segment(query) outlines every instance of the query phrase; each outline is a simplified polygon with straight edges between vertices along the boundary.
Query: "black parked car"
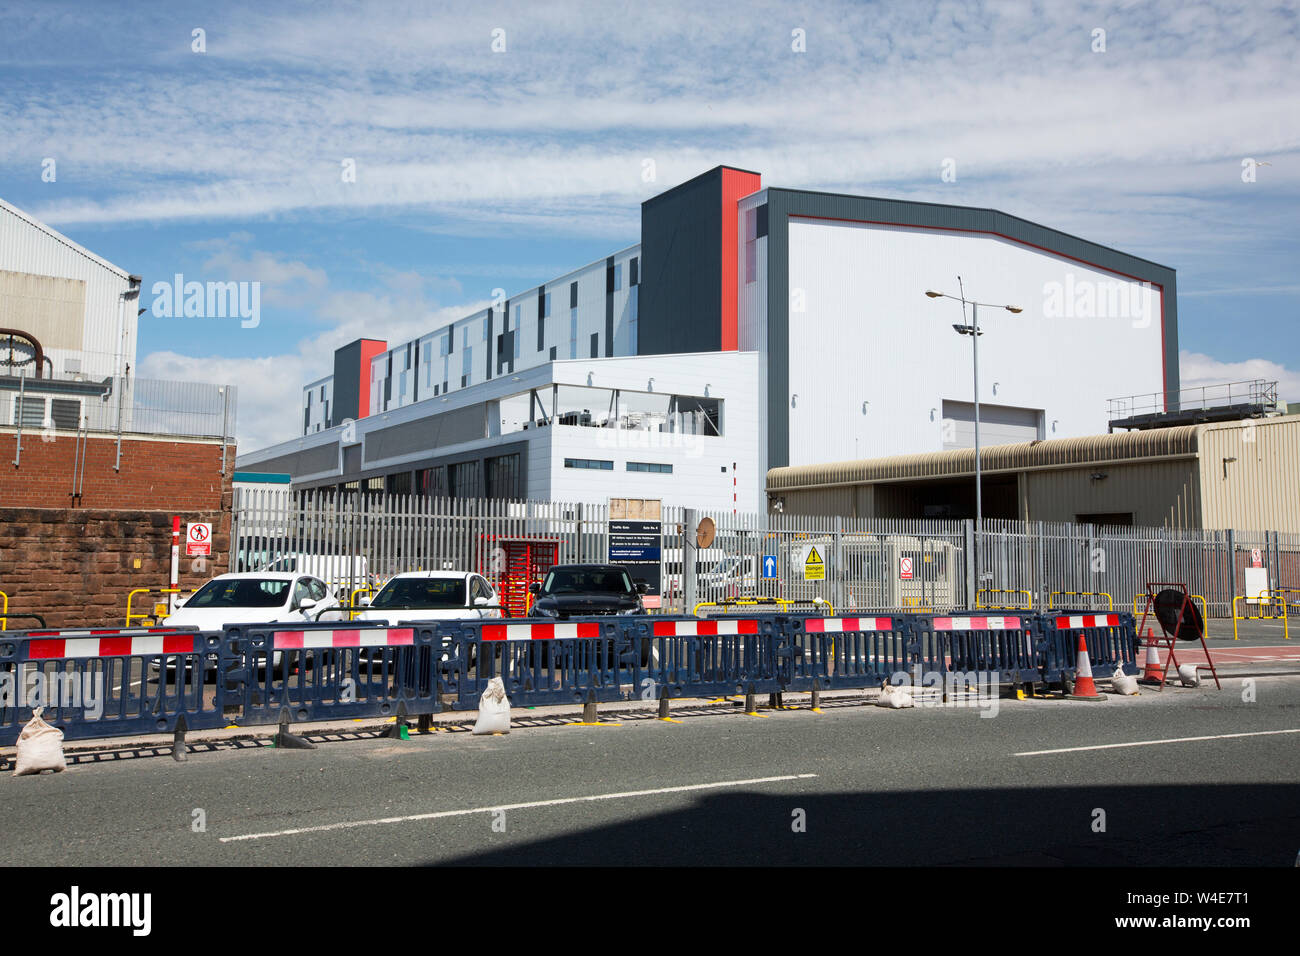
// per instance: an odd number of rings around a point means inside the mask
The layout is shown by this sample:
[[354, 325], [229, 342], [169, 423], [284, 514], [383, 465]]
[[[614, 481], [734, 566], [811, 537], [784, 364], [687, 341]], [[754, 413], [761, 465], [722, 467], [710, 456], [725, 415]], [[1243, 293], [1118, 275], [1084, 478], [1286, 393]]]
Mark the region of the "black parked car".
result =
[[[553, 566], [540, 585], [534, 584], [530, 589], [536, 597], [528, 615], [535, 618], [555, 620], [593, 616], [642, 615], [646, 612], [640, 596], [647, 590], [644, 583], [634, 582], [626, 568], [618, 565], [575, 565]], [[651, 648], [649, 638], [642, 640], [641, 657], [643, 666], [649, 663]], [[549, 649], [544, 646], [538, 649], [544, 666], [549, 660]], [[605, 649], [611, 656], [618, 651], [612, 644]]]
[[634, 583], [626, 568], [616, 565], [575, 565], [556, 565], [548, 573], [541, 585], [533, 584], [530, 589], [536, 597], [529, 616], [553, 619], [600, 615], [645, 614], [641, 598], [647, 587], [642, 583]]

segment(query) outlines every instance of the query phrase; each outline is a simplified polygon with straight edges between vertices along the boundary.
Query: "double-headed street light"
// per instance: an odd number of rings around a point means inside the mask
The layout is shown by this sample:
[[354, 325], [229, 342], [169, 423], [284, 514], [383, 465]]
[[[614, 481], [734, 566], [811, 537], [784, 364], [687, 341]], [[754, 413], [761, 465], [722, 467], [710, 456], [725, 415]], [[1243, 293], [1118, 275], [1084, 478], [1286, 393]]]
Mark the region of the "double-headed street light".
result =
[[[1003, 308], [1012, 313], [1020, 313], [1023, 309], [1010, 305], [981, 303], [965, 299], [961, 276], [958, 277], [960, 295], [956, 297], [929, 289], [924, 294], [931, 298], [949, 298], [962, 302], [963, 324], [955, 324], [951, 327], [961, 335], [968, 335], [972, 338], [973, 352], [974, 403], [974, 442], [976, 501], [976, 519], [973, 564], [977, 605], [981, 579], [980, 556], [982, 545], [982, 500], [979, 425], [978, 352], [978, 337], [984, 333], [978, 326], [978, 307], [982, 305], [991, 308]], [[970, 325], [965, 324], [965, 308], [968, 303], [972, 306], [972, 316]]]

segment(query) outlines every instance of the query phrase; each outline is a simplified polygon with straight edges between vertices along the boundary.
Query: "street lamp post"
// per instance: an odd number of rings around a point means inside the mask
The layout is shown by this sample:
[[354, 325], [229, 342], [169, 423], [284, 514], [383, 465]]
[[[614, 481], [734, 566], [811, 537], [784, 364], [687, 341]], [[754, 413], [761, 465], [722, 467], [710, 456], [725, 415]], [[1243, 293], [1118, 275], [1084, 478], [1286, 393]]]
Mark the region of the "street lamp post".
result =
[[[974, 405], [975, 512], [974, 563], [975, 596], [977, 604], [981, 580], [982, 516], [982, 483], [979, 428], [978, 337], [983, 334], [978, 325], [978, 306], [983, 305], [994, 308], [1003, 308], [1012, 313], [1021, 313], [1023, 309], [1010, 305], [999, 305], [965, 300], [962, 279], [958, 276], [960, 296], [956, 297], [943, 293], [929, 290], [924, 294], [931, 298], [949, 298], [962, 302], [963, 324], [954, 324], [953, 329], [961, 335], [969, 335], [972, 341]], [[965, 308], [968, 303], [972, 306], [972, 317], [970, 326], [965, 324]]]

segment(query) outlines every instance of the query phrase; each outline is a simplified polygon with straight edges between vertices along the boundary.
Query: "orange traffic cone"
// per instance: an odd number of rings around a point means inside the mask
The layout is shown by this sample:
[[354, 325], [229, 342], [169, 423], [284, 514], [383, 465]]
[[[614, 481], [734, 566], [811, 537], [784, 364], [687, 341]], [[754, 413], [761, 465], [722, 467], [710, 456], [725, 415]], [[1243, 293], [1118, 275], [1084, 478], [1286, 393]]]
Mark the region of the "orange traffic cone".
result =
[[1152, 629], [1148, 626], [1146, 659], [1144, 673], [1139, 682], [1145, 684], [1161, 685], [1164, 680], [1164, 669], [1160, 661], [1157, 642], [1155, 641]]
[[1107, 699], [1098, 693], [1093, 678], [1084, 633], [1079, 633], [1077, 665], [1074, 683], [1074, 693], [1069, 695], [1069, 699], [1098, 701]]

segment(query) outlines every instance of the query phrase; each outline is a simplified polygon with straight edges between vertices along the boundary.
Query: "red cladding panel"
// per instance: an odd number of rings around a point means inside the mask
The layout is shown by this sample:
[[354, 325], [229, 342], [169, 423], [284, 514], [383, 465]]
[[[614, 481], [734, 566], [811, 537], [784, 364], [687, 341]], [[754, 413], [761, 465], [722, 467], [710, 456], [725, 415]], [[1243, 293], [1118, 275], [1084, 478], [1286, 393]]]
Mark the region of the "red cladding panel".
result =
[[761, 189], [761, 175], [723, 167], [722, 172], [721, 199], [722, 203], [721, 224], [721, 351], [734, 351], [738, 349], [738, 290], [739, 284], [738, 261], [738, 200]]
[[357, 418], [363, 418], [369, 415], [372, 411], [369, 406], [371, 377], [370, 373], [372, 360], [376, 356], [386, 351], [387, 343], [383, 340], [362, 340], [358, 385], [358, 403]]

